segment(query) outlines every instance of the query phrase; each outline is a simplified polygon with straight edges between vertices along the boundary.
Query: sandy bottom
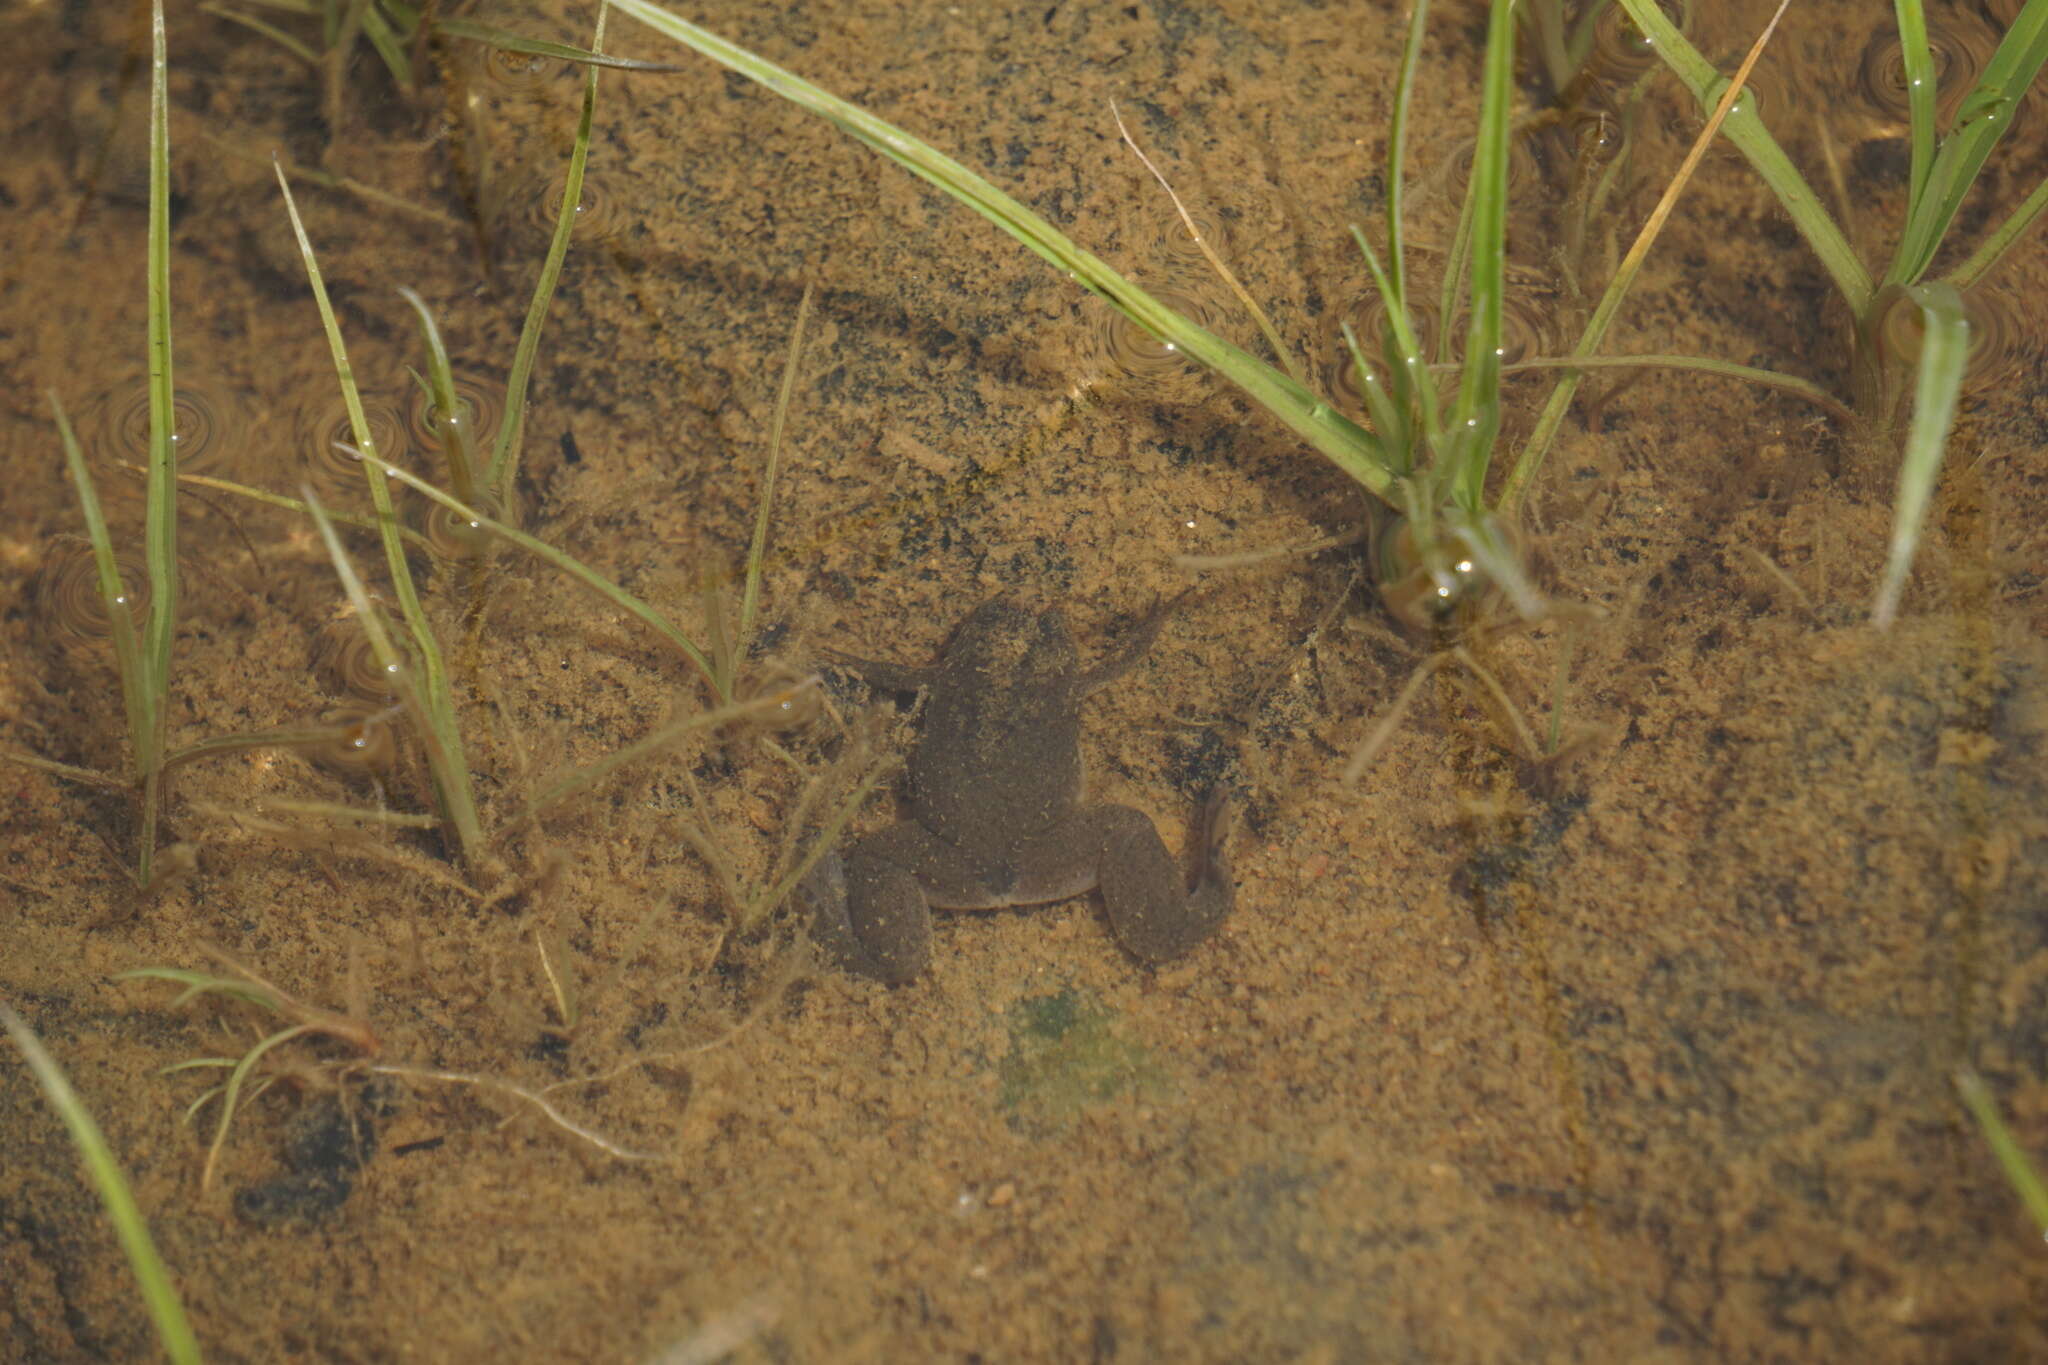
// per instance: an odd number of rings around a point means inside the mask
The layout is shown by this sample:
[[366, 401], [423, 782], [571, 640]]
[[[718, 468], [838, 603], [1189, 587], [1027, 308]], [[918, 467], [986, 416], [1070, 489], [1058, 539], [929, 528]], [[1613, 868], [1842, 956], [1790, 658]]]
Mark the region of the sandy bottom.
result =
[[[36, 1026], [110, 1134], [213, 1360], [1291, 1360], [1970, 1361], [2048, 1358], [2048, 1258], [1949, 1085], [1960, 1063], [1984, 1074], [2026, 1148], [2048, 1156], [2048, 385], [2030, 312], [1967, 403], [1899, 626], [1864, 624], [1889, 529], [1893, 456], [1793, 398], [1690, 374], [1589, 382], [1541, 472], [1524, 538], [1553, 615], [1485, 630], [1427, 678], [1360, 783], [1338, 777], [1433, 647], [1389, 618], [1352, 546], [1193, 573], [1172, 556], [1286, 550], [1355, 528], [1364, 498], [1348, 479], [1220, 385], [1136, 358], [1079, 290], [831, 129], [687, 55], [679, 74], [604, 76], [585, 212], [536, 368], [519, 476], [522, 523], [706, 637], [711, 608], [731, 614], [798, 299], [813, 300], [788, 423], [748, 696], [807, 675], [828, 651], [922, 662], [970, 604], [1001, 592], [1067, 608], [1092, 659], [1162, 596], [1193, 588], [1142, 666], [1088, 706], [1083, 749], [1096, 795], [1149, 812], [1176, 846], [1203, 791], [1239, 791], [1236, 913], [1211, 942], [1157, 971], [1121, 951], [1096, 899], [941, 920], [931, 971], [894, 990], [821, 969], [773, 885], [874, 755], [901, 752], [909, 721], [847, 687], [802, 728], [700, 734], [528, 818], [549, 782], [702, 707], [702, 681], [661, 638], [529, 557], [417, 562], [448, 659], [482, 823], [477, 847], [281, 804], [379, 805], [380, 786], [330, 753], [265, 746], [181, 767], [164, 826], [197, 868], [153, 898], [135, 893], [132, 798], [0, 765], [0, 994]], [[968, 7], [836, 4], [714, 7], [704, 22], [955, 151], [1135, 276], [1258, 344], [1114, 133], [1112, 98], [1321, 386], [1370, 292], [1343, 226], [1380, 231], [1384, 129], [1400, 35], [1387, 7]], [[188, 468], [291, 491], [337, 418], [334, 380], [267, 156], [395, 194], [408, 208], [296, 181], [360, 378], [404, 463], [441, 478], [439, 454], [407, 431], [421, 349], [400, 285], [429, 302], [462, 372], [501, 396], [576, 114], [577, 75], [446, 51], [418, 97], [400, 97], [365, 49], [330, 141], [317, 84], [276, 45], [181, 5], [170, 21], [177, 373], [213, 426]], [[0, 744], [106, 772], [123, 764], [124, 717], [105, 643], [75, 639], [61, 600], [80, 531], [44, 393], [57, 388], [98, 461], [116, 536], [140, 544], [131, 440], [145, 337], [139, 33], [123, 6], [20, 8], [3, 20], [11, 105], [0, 323]], [[207, 490], [183, 504], [171, 744], [347, 715], [343, 597], [304, 519]], [[1606, 349], [1725, 356], [1849, 388], [1842, 313], [1817, 265], [1738, 160], [1716, 154], [1685, 197]], [[0, 1358], [44, 1362], [147, 1358], [149, 1325], [71, 1148], [21, 1066], [0, 1074]], [[1560, 351], [1697, 125], [1659, 81], [1603, 211], [1587, 219], [1569, 129], [1531, 134], [1516, 159], [1512, 294], [1534, 353]], [[1904, 146], [1849, 64], [1869, 6], [1806, 4], [1758, 75], [1767, 115], [1818, 178], [1825, 131], [1855, 191], [1858, 249], [1878, 261], [1903, 200]], [[183, 1118], [218, 1073], [162, 1068], [242, 1052], [280, 1021], [117, 972], [219, 963], [374, 1029], [377, 1055], [328, 1034], [280, 1044], [203, 1183], [219, 1102]], [[1481, 35], [1452, 15], [1425, 51], [1412, 157], [1411, 266], [1432, 290], [1454, 227]], [[2014, 138], [1958, 227], [1964, 251], [2042, 177], [2048, 140]], [[380, 793], [391, 811], [432, 810], [416, 739], [398, 733]], [[491, 21], [582, 43], [590, 18], [492, 7]], [[1999, 299], [2048, 297], [2037, 243], [1990, 283]], [[1511, 380], [1503, 469], [1548, 390]], [[670, 57], [660, 38], [615, 18], [614, 49]], [[1734, 52], [1762, 16], [1739, 14], [1698, 41]]]

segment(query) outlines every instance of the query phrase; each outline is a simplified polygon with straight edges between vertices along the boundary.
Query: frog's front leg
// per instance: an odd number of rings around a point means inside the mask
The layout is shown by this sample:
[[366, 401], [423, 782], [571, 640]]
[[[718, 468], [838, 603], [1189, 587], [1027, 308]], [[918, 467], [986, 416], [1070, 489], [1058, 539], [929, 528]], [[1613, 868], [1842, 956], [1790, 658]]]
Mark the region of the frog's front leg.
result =
[[994, 904], [962, 854], [917, 823], [905, 821], [854, 841], [844, 855], [830, 853], [804, 884], [815, 911], [814, 940], [846, 970], [894, 985], [911, 980], [927, 966], [931, 953], [932, 907], [973, 908]]

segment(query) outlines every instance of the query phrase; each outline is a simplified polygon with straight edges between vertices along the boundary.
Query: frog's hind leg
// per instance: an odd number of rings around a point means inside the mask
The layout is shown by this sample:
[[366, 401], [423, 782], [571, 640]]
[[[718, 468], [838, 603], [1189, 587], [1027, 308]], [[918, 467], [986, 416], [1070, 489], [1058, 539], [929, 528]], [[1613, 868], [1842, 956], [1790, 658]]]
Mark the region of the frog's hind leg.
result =
[[1118, 938], [1131, 953], [1148, 962], [1167, 961], [1189, 950], [1211, 935], [1233, 907], [1234, 891], [1222, 847], [1228, 828], [1228, 795], [1219, 791], [1206, 798], [1189, 830], [1189, 849], [1194, 868], [1193, 881], [1184, 887], [1171, 855], [1147, 815], [1128, 807], [1098, 805], [1081, 813], [1097, 840], [1099, 884], [1106, 909]]
[[955, 857], [929, 833], [912, 824], [899, 824], [857, 840], [845, 853], [828, 855], [805, 881], [804, 888], [815, 909], [813, 937], [818, 946], [847, 971], [898, 985], [916, 977], [930, 962], [932, 931], [931, 902], [925, 889], [936, 868], [948, 870]]

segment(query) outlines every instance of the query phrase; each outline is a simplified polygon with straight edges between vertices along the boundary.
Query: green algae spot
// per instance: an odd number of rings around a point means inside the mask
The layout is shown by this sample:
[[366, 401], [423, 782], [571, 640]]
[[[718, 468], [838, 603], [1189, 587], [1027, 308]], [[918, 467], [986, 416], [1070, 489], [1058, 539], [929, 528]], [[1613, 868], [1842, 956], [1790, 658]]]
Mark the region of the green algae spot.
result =
[[998, 1066], [998, 1102], [1013, 1130], [1043, 1133], [1067, 1128], [1082, 1110], [1126, 1094], [1161, 1095], [1166, 1089], [1166, 1072], [1145, 1048], [1116, 1036], [1113, 1013], [1085, 993], [1071, 988], [1053, 994], [1023, 999], [1007, 1012], [1011, 1048]]

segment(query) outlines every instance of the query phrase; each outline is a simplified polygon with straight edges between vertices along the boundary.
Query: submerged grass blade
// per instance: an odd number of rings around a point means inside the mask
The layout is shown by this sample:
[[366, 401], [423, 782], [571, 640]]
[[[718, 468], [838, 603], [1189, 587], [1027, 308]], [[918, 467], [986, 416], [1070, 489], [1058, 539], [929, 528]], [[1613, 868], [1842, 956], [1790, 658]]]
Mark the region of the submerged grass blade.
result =
[[202, 11], [246, 28], [271, 40], [314, 70], [318, 69], [321, 59], [312, 49], [295, 37], [256, 16], [236, 11], [219, 4], [207, 3], [200, 6]]
[[1306, 387], [1160, 303], [1051, 226], [1046, 220], [956, 161], [900, 129], [646, 0], [607, 0], [611, 7], [757, 82], [787, 100], [830, 121], [851, 136], [981, 214], [1050, 264], [1104, 299], [1134, 323], [1236, 384], [1253, 400], [1375, 495], [1390, 500], [1393, 475], [1379, 441]]
[[1465, 358], [1444, 448], [1436, 452], [1431, 472], [1439, 499], [1446, 495], [1470, 516], [1482, 511], [1484, 482], [1499, 423], [1500, 332], [1505, 285], [1505, 235], [1507, 164], [1513, 82], [1514, 0], [1492, 0], [1486, 45], [1481, 108], [1470, 190], [1473, 249]]
[[455, 395], [452, 366], [436, 321], [421, 295], [407, 286], [397, 291], [416, 313], [427, 358], [427, 373], [424, 383], [435, 435], [440, 443], [450, 482], [464, 501], [475, 500], [475, 452], [471, 430], [473, 423]]
[[297, 1024], [269, 1035], [255, 1043], [236, 1063], [222, 1089], [221, 1115], [202, 1170], [201, 1189], [211, 1190], [228, 1132], [237, 1110], [241, 1089], [258, 1061], [273, 1048], [313, 1030], [311, 1025]]
[[1854, 422], [1856, 415], [1847, 405], [1819, 385], [1802, 377], [1707, 357], [1664, 354], [1544, 357], [1503, 365], [1503, 374], [1542, 369], [1681, 369], [1723, 377], [1797, 396], [1823, 409], [1845, 422]]
[[1925, 329], [1919, 357], [1912, 416], [1902, 460], [1889, 554], [1872, 611], [1872, 622], [1882, 629], [1892, 624], [1919, 539], [1920, 529], [1952, 424], [1968, 356], [1969, 328], [1960, 294], [1951, 286], [1940, 282], [1913, 287], [1907, 294], [1922, 310]]
[[2008, 216], [1966, 260], [1945, 278], [1959, 289], [1967, 290], [1995, 267], [2015, 244], [2023, 238], [2048, 206], [2048, 179], [2044, 179], [2018, 208]]
[[650, 606], [565, 553], [531, 535], [489, 517], [407, 471], [367, 451], [353, 451], [360, 458], [451, 511], [468, 523], [540, 558], [639, 619], [672, 643], [715, 689], [717, 685], [716, 673], [709, 658], [686, 634]]
[[154, 737], [158, 716], [142, 668], [141, 645], [133, 618], [127, 586], [122, 579], [92, 475], [57, 393], [52, 389], [50, 397], [66, 459], [95, 560], [100, 598], [108, 616], [118, 675], [138, 774], [146, 753], [157, 751]]
[[67, 1081], [66, 1076], [22, 1018], [8, 1005], [0, 1002], [0, 1022], [23, 1055], [49, 1103], [64, 1122], [130, 1264], [166, 1355], [177, 1365], [198, 1365], [202, 1355], [181, 1301], [124, 1174], [93, 1117]]
[[502, 50], [555, 59], [570, 63], [642, 72], [674, 72], [682, 69], [679, 65], [624, 58], [602, 53], [602, 37], [590, 50], [572, 45], [530, 38], [472, 20], [452, 18], [437, 18], [434, 22], [434, 30], [441, 35], [485, 44]]
[[[776, 481], [788, 410], [792, 401], [813, 294], [812, 286], [807, 284], [799, 303], [769, 433], [769, 444], [755, 521], [746, 564], [743, 591], [733, 649], [735, 673], [747, 655], [757, 611]], [[735, 679], [727, 679], [720, 700], [731, 701]]]
[[[787, 695], [777, 693], [695, 714], [671, 724], [588, 765], [557, 777], [530, 801], [521, 816], [522, 821], [535, 818], [551, 806], [600, 783], [625, 766], [665, 750], [698, 731], [758, 716], [774, 716], [787, 706]], [[816, 678], [804, 680], [789, 691], [818, 686]]]
[[138, 879], [145, 888], [152, 883], [172, 648], [178, 609], [177, 522], [177, 463], [169, 281], [167, 51], [162, 0], [151, 0], [152, 57], [149, 144], [150, 177], [147, 244], [149, 464], [145, 506], [145, 564], [151, 591], [151, 607], [144, 623], [140, 667], [144, 708], [151, 721], [136, 757], [142, 788], [141, 827], [138, 838]]
[[[1858, 318], [1867, 312], [1875, 290], [1870, 274], [1821, 203], [1820, 199], [1758, 118], [1752, 115], [1730, 121], [1724, 127], [1729, 140], [1745, 155], [1804, 236], [1852, 312]], [[1713, 108], [1724, 88], [1721, 75], [1659, 8], [1657, 0], [1616, 0], [1666, 64], [1684, 82], [1704, 111]]]
[[[1639, 268], [1716, 133], [1726, 127], [1734, 141], [1736, 128], [1762, 130], [1744, 86], [1790, 1], [1782, 0], [1719, 96], [1708, 119], [1615, 272], [1574, 348], [1573, 356], [1589, 356], [1597, 351]], [[1512, 512], [1524, 497], [1576, 392], [1580, 375], [1570, 370], [1557, 382], [1503, 489], [1500, 508]], [[1636, 13], [1631, 0], [1620, 0], [1629, 6], [1632, 17]]]
[[1906, 225], [1891, 266], [1879, 284], [1908, 284], [1918, 280], [1930, 265], [1982, 166], [2005, 133], [2044, 62], [2048, 62], [2048, 0], [2028, 0], [1959, 109], [1954, 129], [1943, 139], [1919, 193], [1910, 202]]
[[[357, 619], [384, 673], [391, 679], [419, 734], [445, 819], [454, 826], [465, 861], [473, 871], [481, 867], [486, 844], [469, 784], [469, 777], [453, 722], [452, 698], [448, 698], [448, 728], [444, 734], [408, 667], [408, 662], [390, 638], [320, 502], [309, 487], [302, 490], [310, 512]], [[446, 742], [452, 736], [457, 747], [451, 751]]]
[[[588, 158], [598, 78], [596, 66], [586, 68], [581, 108], [556, 224], [522, 328], [508, 380], [504, 412], [484, 483], [508, 514], [515, 505], [512, 494], [523, 437], [527, 389], [545, 319], [557, 286], [578, 210]], [[592, 49], [602, 51], [608, 8], [601, 5]]]
[[1921, 202], [1936, 151], [1937, 72], [1929, 44], [1922, 0], [1895, 0], [1895, 15], [1909, 111], [1910, 166], [1908, 204]]
[[[412, 702], [429, 756], [429, 768], [443, 810], [455, 832], [465, 863], [474, 870], [481, 866], [485, 848], [445, 665], [411, 575], [387, 483], [366, 464], [365, 477], [375, 508], [391, 583], [410, 634], [421, 677]], [[375, 445], [329, 296], [289, 185], [280, 166], [277, 175], [359, 448], [366, 456], [375, 456]], [[354, 577], [332, 528], [307, 489], [305, 499], [311, 505], [345, 582]], [[366, 596], [357, 582], [351, 592], [367, 631], [374, 630]], [[387, 640], [379, 658], [388, 668], [397, 656]]]
[[2042, 1231], [2044, 1240], [2048, 1240], [2048, 1188], [2003, 1121], [1983, 1079], [1972, 1071], [1964, 1070], [1955, 1074], [1954, 1083], [1962, 1099], [1973, 1115], [2007, 1178], [2019, 1196], [2030, 1217]]

